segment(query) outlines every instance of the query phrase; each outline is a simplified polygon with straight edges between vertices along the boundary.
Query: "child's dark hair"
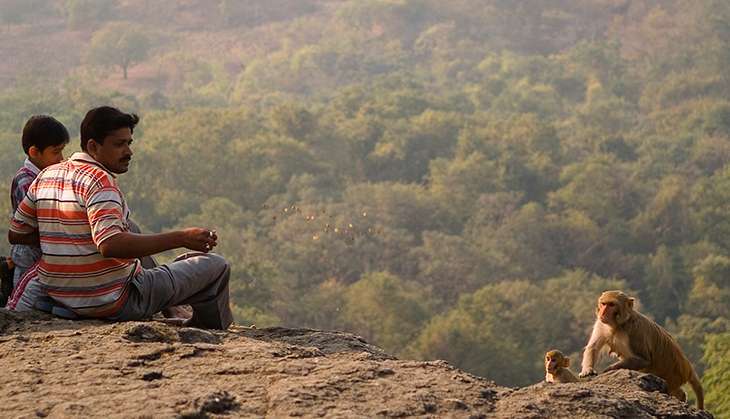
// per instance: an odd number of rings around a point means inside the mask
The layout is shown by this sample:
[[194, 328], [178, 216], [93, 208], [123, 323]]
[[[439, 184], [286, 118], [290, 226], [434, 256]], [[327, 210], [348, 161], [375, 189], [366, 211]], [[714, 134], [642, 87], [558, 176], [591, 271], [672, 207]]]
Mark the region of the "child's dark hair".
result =
[[127, 127], [133, 132], [135, 127], [139, 121], [139, 117], [135, 114], [127, 114], [114, 107], [104, 106], [89, 110], [80, 125], [80, 137], [82, 150], [86, 152], [88, 140], [92, 139], [102, 145], [104, 140], [112, 131]]
[[39, 151], [43, 151], [46, 147], [63, 145], [68, 143], [70, 139], [69, 134], [65, 126], [53, 117], [46, 115], [34, 115], [27, 120], [22, 132], [22, 146], [25, 153], [28, 154], [31, 147], [35, 146]]

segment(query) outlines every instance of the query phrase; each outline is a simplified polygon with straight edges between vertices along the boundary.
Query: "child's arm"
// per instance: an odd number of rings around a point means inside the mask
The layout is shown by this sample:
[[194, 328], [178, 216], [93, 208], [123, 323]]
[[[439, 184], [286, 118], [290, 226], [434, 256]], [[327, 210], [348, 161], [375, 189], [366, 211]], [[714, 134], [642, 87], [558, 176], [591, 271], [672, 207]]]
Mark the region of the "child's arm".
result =
[[19, 205], [24, 199], [36, 177], [36, 175], [26, 170], [20, 170], [13, 179], [11, 187], [11, 203], [14, 211]]
[[32, 187], [20, 203], [17, 208], [10, 223], [8, 235], [8, 239], [11, 244], [22, 244], [40, 246], [38, 227], [36, 215], [36, 206], [33, 195]]
[[31, 233], [25, 234], [18, 233], [9, 229], [8, 234], [8, 240], [10, 244], [17, 245], [26, 245], [40, 247], [40, 242], [38, 232], [37, 230]]

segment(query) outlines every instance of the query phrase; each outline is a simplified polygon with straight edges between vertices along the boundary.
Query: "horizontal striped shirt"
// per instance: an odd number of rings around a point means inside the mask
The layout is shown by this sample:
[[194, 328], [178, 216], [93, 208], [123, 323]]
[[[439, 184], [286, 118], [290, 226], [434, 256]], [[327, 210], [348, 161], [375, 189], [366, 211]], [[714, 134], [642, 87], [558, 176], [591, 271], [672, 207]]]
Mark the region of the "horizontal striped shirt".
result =
[[[27, 158], [26, 158], [23, 164], [17, 172], [12, 181], [10, 194], [11, 198], [12, 211], [9, 215], [12, 217], [15, 211], [24, 198], [30, 186], [40, 171], [38, 167]], [[16, 265], [23, 269], [27, 269], [40, 259], [41, 255], [41, 250], [38, 246], [16, 244], [18, 245], [11, 245], [11, 257]]]
[[104, 241], [115, 235], [128, 230], [127, 222], [129, 211], [114, 176], [86, 153], [74, 153], [69, 160], [49, 167], [40, 172], [15, 212], [10, 228], [14, 232], [25, 234], [38, 230], [42, 252], [42, 256], [38, 266], [38, 279], [46, 287], [49, 296], [81, 315], [93, 317], [106, 317], [115, 314], [126, 300], [128, 283], [131, 277], [141, 269], [136, 259], [106, 258], [100, 254], [98, 246]]
[[23, 164], [16, 173], [12, 181], [11, 188], [11, 203], [13, 211], [17, 208], [20, 203], [24, 198], [30, 186], [40, 171], [38, 167], [27, 158], [26, 158]]

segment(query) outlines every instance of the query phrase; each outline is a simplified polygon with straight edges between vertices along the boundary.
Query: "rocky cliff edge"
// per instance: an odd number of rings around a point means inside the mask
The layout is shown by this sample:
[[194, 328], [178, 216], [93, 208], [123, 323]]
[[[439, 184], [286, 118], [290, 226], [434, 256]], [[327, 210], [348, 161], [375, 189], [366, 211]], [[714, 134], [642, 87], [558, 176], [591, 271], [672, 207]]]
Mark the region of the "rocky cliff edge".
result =
[[315, 330], [275, 328], [258, 329], [236, 326], [225, 332], [174, 327], [157, 321], [112, 324], [96, 321], [69, 321], [38, 314], [19, 314], [0, 309], [0, 409], [3, 417], [117, 417], [132, 418], [169, 417], [192, 418], [219, 417], [402, 417], [529, 418], [567, 417], [596, 418], [615, 417], [638, 418], [712, 418], [709, 413], [699, 411], [665, 394], [665, 382], [653, 376], [631, 371], [615, 371], [579, 384], [540, 384], [518, 389], [507, 388], [460, 370], [443, 361], [400, 361], [353, 334]]

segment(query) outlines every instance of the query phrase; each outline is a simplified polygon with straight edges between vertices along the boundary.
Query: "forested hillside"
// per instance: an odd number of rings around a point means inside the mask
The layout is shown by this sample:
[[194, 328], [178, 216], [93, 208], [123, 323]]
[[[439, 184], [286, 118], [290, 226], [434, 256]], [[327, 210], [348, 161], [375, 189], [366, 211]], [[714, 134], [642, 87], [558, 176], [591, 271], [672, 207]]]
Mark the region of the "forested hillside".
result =
[[442, 360], [505, 385], [518, 386], [542, 380], [542, 354], [555, 347], [576, 359], [588, 337], [596, 297], [602, 290], [621, 288], [639, 297], [643, 311], [672, 331], [705, 379], [708, 405], [717, 416], [730, 415], [730, 166], [730, 2], [723, 0], [182, 0], [0, 0], [0, 190], [7, 197], [10, 180], [23, 159], [19, 131], [30, 114], [49, 113], [65, 122], [74, 136], [87, 109], [107, 103], [141, 114], [131, 171], [120, 177], [135, 218], [149, 232], [194, 225], [215, 227], [221, 240], [218, 250], [233, 263], [233, 291], [238, 322], [345, 330], [358, 334], [398, 356]]

